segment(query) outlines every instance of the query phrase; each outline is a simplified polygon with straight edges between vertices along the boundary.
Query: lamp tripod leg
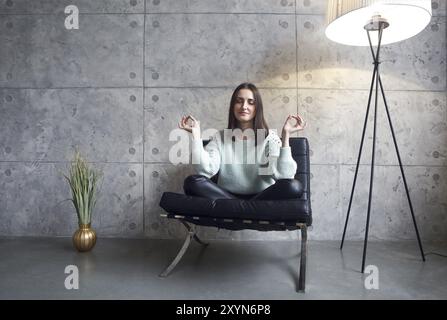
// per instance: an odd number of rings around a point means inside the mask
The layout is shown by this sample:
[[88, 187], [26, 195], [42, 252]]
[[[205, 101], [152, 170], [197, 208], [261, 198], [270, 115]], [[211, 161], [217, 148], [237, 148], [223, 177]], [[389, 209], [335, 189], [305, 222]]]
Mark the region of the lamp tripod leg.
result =
[[377, 71], [377, 67], [375, 64], [374, 68], [370, 88], [367, 109], [364, 121], [362, 136], [360, 144], [358, 156], [355, 172], [353, 183], [351, 191], [350, 199], [347, 212], [342, 239], [340, 247], [340, 250], [342, 250], [346, 233], [352, 202], [355, 189], [358, 172], [360, 162], [362, 153], [364, 140], [368, 119], [371, 102], [371, 99]]
[[423, 261], [425, 261], [425, 256], [422, 245], [415, 217], [411, 200], [407, 183], [402, 163], [399, 150], [392, 123], [384, 91], [380, 76], [378, 78], [383, 99], [391, 132], [392, 134], [394, 144], [398, 159], [401, 173], [408, 201], [413, 222], [416, 234], [421, 255]]
[[373, 136], [372, 153], [371, 166], [370, 175], [370, 183], [368, 201], [367, 215], [365, 231], [364, 244], [362, 262], [361, 272], [364, 273], [365, 264], [367, 247], [369, 230], [370, 217], [372, 196], [373, 188], [374, 175], [375, 153], [376, 136], [377, 126], [377, 119], [378, 89], [378, 85], [379, 71], [377, 65], [377, 71], [375, 91], [375, 95], [374, 118]]
[[364, 273], [368, 240], [369, 228], [371, 205], [373, 186], [374, 175], [375, 153], [376, 136], [377, 128], [377, 110], [378, 100], [379, 80], [380, 76], [379, 69], [379, 57], [381, 45], [382, 36], [383, 28], [383, 24], [380, 24], [379, 27], [378, 39], [378, 43], [376, 53], [374, 53], [373, 46], [371, 40], [369, 31], [367, 29], [367, 34], [374, 63], [376, 71], [375, 86], [375, 102], [374, 117], [373, 138], [370, 179], [370, 183], [368, 201], [367, 217], [366, 222], [363, 253], [362, 262], [361, 272]]

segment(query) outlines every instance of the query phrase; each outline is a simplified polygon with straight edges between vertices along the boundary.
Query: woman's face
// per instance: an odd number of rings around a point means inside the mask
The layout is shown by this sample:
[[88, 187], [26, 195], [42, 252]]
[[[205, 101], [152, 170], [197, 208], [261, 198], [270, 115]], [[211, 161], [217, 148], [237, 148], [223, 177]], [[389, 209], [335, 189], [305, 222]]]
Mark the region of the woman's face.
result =
[[239, 124], [244, 123], [252, 123], [254, 118], [256, 114], [256, 110], [253, 92], [248, 89], [242, 89], [237, 92], [236, 101], [233, 110], [236, 119], [238, 120]]

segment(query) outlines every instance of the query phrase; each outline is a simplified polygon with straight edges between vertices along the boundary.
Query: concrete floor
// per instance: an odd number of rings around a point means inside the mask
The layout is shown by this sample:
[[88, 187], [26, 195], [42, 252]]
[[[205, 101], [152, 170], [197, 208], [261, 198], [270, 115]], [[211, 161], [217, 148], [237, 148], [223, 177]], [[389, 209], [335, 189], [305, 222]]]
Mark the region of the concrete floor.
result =
[[[242, 242], [228, 241], [214, 241], [205, 249], [193, 242], [184, 258], [170, 276], [164, 279], [158, 277], [159, 272], [164, 269], [180, 248], [182, 241], [174, 240], [130, 239], [99, 239], [94, 250], [88, 253], [77, 253], [72, 246], [70, 238], [2, 238], [0, 242], [0, 299], [286, 299], [447, 299], [447, 258], [429, 254], [425, 263], [421, 262], [416, 242], [369, 242], [367, 264], [377, 265], [379, 272], [379, 290], [365, 289], [364, 282], [366, 275], [359, 272], [362, 254], [362, 242], [346, 242], [343, 252], [338, 249], [339, 242], [325, 241], [314, 241], [309, 243], [306, 294], [295, 292], [298, 273], [299, 245], [294, 241], [246, 241]], [[79, 269], [80, 278], [78, 290], [65, 290], [64, 281], [67, 276], [64, 272], [66, 265], [76, 265]], [[425, 244], [426, 252], [447, 253], [447, 245]]]

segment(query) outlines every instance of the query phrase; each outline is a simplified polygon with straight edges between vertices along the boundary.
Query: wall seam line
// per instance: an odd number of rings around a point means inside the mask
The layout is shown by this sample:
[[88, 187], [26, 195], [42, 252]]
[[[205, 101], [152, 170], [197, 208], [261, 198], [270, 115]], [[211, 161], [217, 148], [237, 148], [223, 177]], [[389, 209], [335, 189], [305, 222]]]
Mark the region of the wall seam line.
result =
[[144, 5], [143, 28], [143, 52], [142, 63], [143, 61], [142, 72], [143, 85], [142, 87], [143, 101], [142, 106], [143, 116], [142, 123], [143, 121], [142, 134], [142, 177], [142, 191], [143, 195], [142, 200], [143, 201], [142, 206], [142, 223], [143, 221], [142, 235], [144, 238], [146, 229], [145, 212], [145, 161], [144, 163], [145, 157], [145, 103], [145, 65], [146, 61], [145, 52], [145, 48], [146, 38], [145, 34], [146, 28], [146, 0], [144, 0]]

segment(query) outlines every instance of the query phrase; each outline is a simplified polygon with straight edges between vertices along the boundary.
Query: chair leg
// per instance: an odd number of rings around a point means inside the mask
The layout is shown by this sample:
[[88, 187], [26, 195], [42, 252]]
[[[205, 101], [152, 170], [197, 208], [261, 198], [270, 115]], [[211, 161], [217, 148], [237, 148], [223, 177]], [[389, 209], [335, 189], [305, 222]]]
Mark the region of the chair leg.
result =
[[177, 255], [171, 263], [159, 276], [160, 277], [167, 277], [170, 273], [175, 267], [181, 259], [187, 250], [191, 241], [192, 236], [193, 238], [194, 232], [192, 231], [188, 231], [188, 235], [181, 249]]
[[208, 246], [209, 244], [209, 243], [202, 241], [195, 233], [193, 236], [194, 241], [195, 240], [200, 244], [204, 246]]
[[173, 269], [174, 269], [181, 259], [186, 252], [191, 242], [191, 239], [193, 239], [205, 246], [209, 245], [208, 244], [200, 240], [195, 233], [195, 229], [187, 224], [187, 223], [183, 221], [179, 221], [185, 226], [188, 231], [188, 234], [183, 245], [181, 249], [177, 255], [171, 263], [159, 276], [160, 277], [167, 277]]
[[300, 264], [300, 268], [298, 284], [298, 292], [305, 292], [305, 285], [306, 269], [307, 247], [307, 226], [308, 225], [304, 224], [300, 227], [301, 233], [301, 245]]
[[189, 233], [192, 229], [193, 231], [193, 239], [199, 243], [200, 244], [204, 246], [208, 246], [210, 244], [203, 241], [199, 238], [195, 232], [195, 228], [194, 230], [189, 224], [184, 221], [181, 220], [180, 222], [185, 226]]

